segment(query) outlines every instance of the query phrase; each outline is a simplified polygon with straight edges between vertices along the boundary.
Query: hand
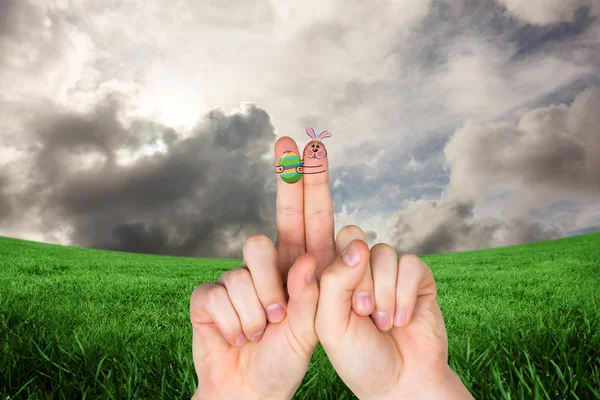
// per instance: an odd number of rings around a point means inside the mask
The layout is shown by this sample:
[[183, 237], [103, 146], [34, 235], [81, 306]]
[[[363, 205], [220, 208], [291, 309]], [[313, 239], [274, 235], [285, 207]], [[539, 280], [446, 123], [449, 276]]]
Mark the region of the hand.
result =
[[[366, 235], [358, 227], [350, 226], [340, 230], [336, 241], [339, 254], [333, 263], [323, 271], [320, 282], [320, 294], [316, 319], [316, 332], [323, 347], [339, 376], [359, 399], [427, 398], [432, 399], [471, 399], [470, 394], [447, 364], [448, 342], [442, 314], [436, 299], [436, 286], [432, 272], [423, 261], [413, 255], [403, 255], [399, 261], [394, 248], [384, 244], [375, 245], [370, 251], [366, 243]], [[356, 312], [357, 304], [351, 301], [358, 285], [364, 282], [366, 271], [372, 276], [372, 287], [367, 287], [366, 293], [373, 294], [373, 304], [367, 304], [363, 309], [375, 309], [370, 317], [363, 312]]]
[[[198, 386], [194, 399], [290, 399], [301, 383], [318, 340], [314, 328], [314, 322], [318, 298], [318, 288], [316, 280], [325, 266], [335, 258], [333, 207], [329, 190], [328, 172], [304, 176], [299, 182], [288, 184], [279, 176], [276, 204], [277, 242], [274, 246], [270, 239], [261, 235], [251, 237], [243, 247], [244, 267], [225, 272], [216, 283], [203, 283], [194, 290], [190, 302], [190, 317], [193, 329], [193, 359], [198, 378]], [[300, 154], [294, 141], [288, 137], [283, 137], [275, 144], [275, 164], [286, 149]], [[318, 160], [326, 166], [327, 160]]]

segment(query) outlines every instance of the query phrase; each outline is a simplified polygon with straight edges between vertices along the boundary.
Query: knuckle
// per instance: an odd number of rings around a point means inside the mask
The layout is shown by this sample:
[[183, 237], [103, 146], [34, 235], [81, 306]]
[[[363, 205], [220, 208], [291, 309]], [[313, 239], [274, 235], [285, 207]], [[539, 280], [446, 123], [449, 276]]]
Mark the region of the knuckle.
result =
[[248, 336], [252, 336], [253, 335], [261, 332], [265, 330], [266, 328], [266, 319], [263, 318], [261, 322], [261, 320], [254, 320], [251, 322], [246, 324], [244, 328], [245, 331]]
[[410, 270], [417, 270], [421, 268], [422, 268], [422, 261], [417, 255], [408, 253], [410, 254], [403, 254], [401, 257], [400, 262], [403, 268], [409, 269]]
[[206, 285], [207, 284], [203, 283], [194, 288], [190, 296], [190, 304], [193, 304], [198, 297], [199, 296], [200, 296], [202, 289], [202, 287]]
[[190, 317], [196, 308], [202, 295], [203, 287], [205, 287], [207, 283], [202, 284], [195, 287], [190, 296]]
[[227, 296], [226, 289], [219, 285], [213, 285], [206, 290], [206, 301], [210, 308], [222, 301]]
[[259, 319], [256, 325], [255, 332], [256, 333], [260, 332], [265, 330], [267, 326], [267, 322], [266, 317], [263, 312], [263, 316]]
[[305, 218], [308, 219], [322, 219], [329, 218], [334, 216], [333, 211], [332, 209], [319, 209], [308, 212], [305, 213]]
[[281, 206], [276, 208], [276, 211], [284, 215], [289, 216], [301, 215], [303, 214], [303, 210], [297, 207], [291, 206]]
[[223, 280], [226, 287], [240, 285], [238, 284], [243, 284], [249, 282], [250, 274], [248, 270], [244, 268], [236, 268], [225, 273]]

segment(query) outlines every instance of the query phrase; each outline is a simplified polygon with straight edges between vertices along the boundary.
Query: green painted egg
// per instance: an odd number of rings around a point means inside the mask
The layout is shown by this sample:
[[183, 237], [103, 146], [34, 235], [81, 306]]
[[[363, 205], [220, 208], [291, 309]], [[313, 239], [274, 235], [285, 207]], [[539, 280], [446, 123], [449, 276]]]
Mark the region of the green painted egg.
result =
[[301, 161], [298, 155], [292, 151], [286, 150], [282, 156], [279, 160], [279, 165], [283, 166], [284, 168], [283, 172], [280, 175], [283, 180], [288, 183], [293, 183], [297, 182], [301, 179], [302, 175], [297, 172], [296, 168], [302, 165]]

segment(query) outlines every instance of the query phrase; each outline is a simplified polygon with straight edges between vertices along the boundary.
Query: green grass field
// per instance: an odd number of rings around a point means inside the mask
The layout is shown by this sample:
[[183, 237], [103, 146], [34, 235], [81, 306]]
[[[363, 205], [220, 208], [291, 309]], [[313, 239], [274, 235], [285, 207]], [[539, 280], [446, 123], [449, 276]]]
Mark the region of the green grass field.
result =
[[[223, 271], [239, 266], [239, 260], [184, 258], [132, 254], [59, 246], [0, 237], [0, 394], [2, 399], [55, 399], [130, 398], [169, 399], [190, 398], [197, 384], [191, 354], [191, 327], [189, 323], [189, 298], [194, 287], [204, 281], [216, 280]], [[600, 399], [600, 232], [552, 241], [504, 248], [423, 257], [434, 273], [450, 342], [450, 363], [476, 399]], [[322, 349], [318, 346], [302, 386], [295, 397], [301, 399], [348, 399], [354, 397], [337, 376]]]

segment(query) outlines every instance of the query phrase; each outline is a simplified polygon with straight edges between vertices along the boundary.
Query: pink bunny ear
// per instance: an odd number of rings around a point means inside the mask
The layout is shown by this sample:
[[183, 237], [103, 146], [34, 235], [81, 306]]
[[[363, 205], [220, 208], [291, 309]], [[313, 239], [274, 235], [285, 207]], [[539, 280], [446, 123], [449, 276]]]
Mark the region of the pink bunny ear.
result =
[[312, 128], [308, 127], [306, 131], [306, 132], [312, 139], [316, 139], [316, 136], [314, 130]]
[[327, 138], [332, 136], [332, 134], [328, 131], [323, 131], [323, 132], [319, 134], [319, 139]]

